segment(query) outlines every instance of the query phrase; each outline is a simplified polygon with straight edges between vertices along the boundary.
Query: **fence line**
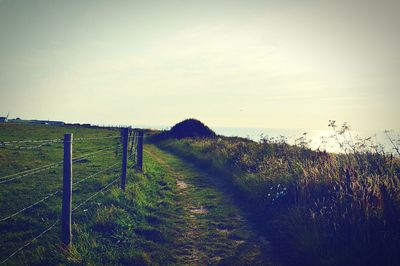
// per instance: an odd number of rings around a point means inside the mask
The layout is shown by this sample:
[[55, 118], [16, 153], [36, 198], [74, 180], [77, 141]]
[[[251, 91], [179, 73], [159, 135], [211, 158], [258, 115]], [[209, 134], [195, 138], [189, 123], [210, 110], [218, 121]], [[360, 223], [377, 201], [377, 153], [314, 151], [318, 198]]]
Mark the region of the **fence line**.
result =
[[[22, 141], [8, 142], [4, 142], [0, 141], [0, 147], [6, 147], [8, 146], [14, 149], [18, 149], [29, 150], [38, 149], [46, 145], [51, 144], [60, 144], [64, 141], [57, 139], [54, 140], [32, 140]], [[120, 137], [118, 136], [105, 136], [107, 137], [85, 138], [80, 138], [74, 139], [74, 142], [82, 142], [92, 140], [112, 139], [116, 139]], [[22, 143], [26, 144], [33, 143], [39, 143], [41, 142], [42, 144], [35, 146], [14, 146], [14, 144]]]
[[[5, 141], [0, 141], [0, 145], [9, 146], [7, 145], [12, 145], [18, 143], [63, 143], [63, 139], [45, 139], [39, 140], [31, 139], [29, 140], [23, 140]], [[95, 140], [113, 138], [118, 138], [121, 136], [117, 135], [112, 135], [114, 136], [97, 137], [89, 138], [78, 138], [73, 141]]]
[[8, 216], [1, 219], [0, 222], [6, 221], [7, 220], [29, 209], [43, 202], [49, 198], [56, 195], [57, 194], [61, 192], [60, 190], [54, 192], [49, 194], [41, 199], [30, 205]]
[[74, 142], [79, 141], [95, 140], [115, 138], [120, 138], [120, 136], [105, 136], [107, 137], [103, 137], [89, 138], [78, 138], [74, 139]]
[[118, 162], [114, 164], [109, 167], [106, 168], [87, 177], [83, 179], [81, 179], [72, 184], [73, 186], [81, 183], [82, 182], [83, 182], [88, 179], [93, 177], [101, 173], [107, 172], [109, 170], [113, 168], [116, 169], [118, 168], [114, 167], [115, 166], [120, 164], [120, 162]]
[[[27, 176], [39, 173], [56, 167], [62, 164], [63, 162], [64, 161], [60, 161], [60, 162], [29, 170], [21, 172], [19, 173], [23, 175], [18, 176], [8, 179], [5, 178], [8, 178], [14, 176], [18, 174], [13, 174], [8, 176], [0, 177], [0, 180], [2, 179], [6, 179], [1, 181], [0, 182], [0, 184], [6, 183]], [[79, 162], [87, 159], [90, 158], [97, 157], [95, 156], [88, 156], [91, 155], [97, 154], [99, 153], [106, 150], [111, 150], [116, 148], [114, 147], [110, 148], [108, 148], [84, 155], [77, 158], [73, 159], [73, 162]], [[118, 145], [117, 148], [121, 146], [122, 145]]]
[[104, 187], [100, 190], [93, 194], [85, 200], [79, 204], [74, 208], [72, 209], [72, 213], [73, 212], [89, 201], [91, 199], [97, 195], [102, 192], [110, 186], [112, 185], [120, 179], [120, 177], [117, 178], [113, 180], [113, 181], [109, 183]]
[[[0, 176], [0, 180], [5, 179], [22, 174], [30, 174], [30, 172], [35, 172], [36, 174], [36, 170], [42, 169], [43, 170], [43, 171], [48, 169], [46, 168], [49, 167], [63, 163], [63, 161], [59, 161], [59, 162], [43, 166], [38, 167], [36, 168], [23, 171], [13, 174], [1, 177]], [[98, 151], [85, 154], [73, 159], [74, 162], [76, 162], [79, 160], [88, 158], [90, 158], [86, 156], [97, 154], [101, 152], [107, 150], [111, 150], [116, 148], [114, 147], [110, 147], [112, 148], [106, 148], [99, 150]], [[117, 144], [117, 148], [123, 145], [120, 145], [122, 144], [118, 145]], [[41, 168], [45, 168], [43, 169]], [[1, 185], [1, 181], [0, 183]]]
[[[93, 153], [91, 154], [93, 155], [88, 154], [86, 154], [90, 156], [86, 156], [84, 157], [80, 156], [74, 159], [73, 158], [73, 162], [80, 162], [90, 158], [95, 158], [101, 155], [103, 155], [109, 152], [114, 151], [114, 149], [121, 147], [123, 145], [118, 145], [115, 147], [109, 148], [100, 150], [100, 151]], [[100, 154], [99, 153], [102, 151], [107, 151], [105, 152], [104, 152]], [[95, 154], [99, 154], [99, 155], [94, 156]]]
[[[1, 219], [0, 218], [0, 222], [6, 221], [7, 220], [31, 208], [46, 200], [51, 197], [61, 192], [60, 190], [54, 192], [49, 194], [41, 199], [30, 205], [8, 216]], [[115, 166], [120, 164], [120, 162], [118, 162], [108, 167], [89, 176], [85, 178], [73, 183], [72, 186], [77, 185], [99, 174], [106, 172], [111, 169], [117, 169]]]
[[7, 258], [0, 262], [0, 264], [4, 264], [6, 262], [15, 255], [27, 247], [31, 244], [36, 240], [43, 236], [46, 233], [54, 228], [60, 220], [58, 220], [49, 227], [45, 230], [43, 231], [38, 235], [29, 241], [24, 245], [19, 248], [10, 255]]
[[18, 175], [27, 173], [28, 172], [39, 170], [39, 169], [51, 166], [58, 164], [62, 164], [63, 162], [64, 161], [61, 161], [54, 163], [43, 166], [38, 167], [36, 168], [23, 171], [13, 174], [8, 175], [6, 176], [0, 177], [0, 179], [4, 179]]
[[[0, 179], [6, 179], [7, 180], [0, 181], [0, 184], [6, 183], [14, 180], [19, 179], [23, 177], [35, 174], [57, 167], [63, 163], [63, 161], [61, 161], [56, 163], [55, 163], [44, 166], [29, 170], [14, 174], [2, 177]], [[8, 177], [12, 177], [14, 178], [7, 179], [5, 178], [10, 178]], [[19, 174], [21, 175], [18, 175]], [[18, 176], [15, 176], [16, 175]]]
[[62, 144], [62, 142], [46, 142], [36, 146], [17, 146], [7, 145], [1, 146], [1, 144], [0, 143], [0, 148], [2, 147], [6, 147], [11, 148], [15, 150], [33, 150], [38, 149], [42, 147], [45, 147], [45, 145], [56, 144]]
[[118, 147], [105, 148], [94, 152], [88, 153], [87, 153], [76, 158], [73, 158], [72, 161], [75, 162], [79, 161], [80, 160], [89, 158], [88, 156], [100, 153], [106, 150], [111, 150], [119, 147], [122, 146], [121, 144], [119, 145], [116, 146]]
[[47, 143], [58, 142], [62, 143], [63, 141], [63, 139], [52, 139], [38, 140], [34, 140], [30, 139], [32, 140], [24, 140], [6, 141], [0, 141], [0, 144], [5, 145], [11, 145], [17, 143], [34, 143], [45, 142]]
[[[66, 170], [65, 161], [62, 161], [58, 162], [13, 174], [1, 177], [0, 178], [0, 184], [24, 177], [24, 176], [36, 174], [49, 169], [57, 167], [64, 163], [64, 171]], [[99, 153], [104, 154], [104, 151], [117, 149], [123, 146], [123, 151], [128, 153], [129, 140], [129, 134], [123, 143], [113, 147], [107, 148], [84, 154], [76, 158], [69, 157], [70, 162], [75, 163], [88, 158], [97, 157]], [[6, 221], [44, 202], [50, 198], [58, 194], [62, 191], [58, 190], [51, 193], [31, 204], [7, 216], [0, 219], [0, 223]], [[0, 262], [0, 264], [3, 264], [30, 245], [45, 234], [51, 230], [60, 222], [66, 224], [59, 219], [56, 222], [29, 241], [14, 251], [6, 258]], [[125, 159], [125, 169], [127, 166], [127, 161], [134, 157], [137, 159], [138, 152], [138, 148], [141, 149], [138, 138], [141, 135], [137, 134], [135, 129], [135, 134], [132, 138], [132, 144], [136, 143], [135, 147], [131, 147], [130, 152], [130, 156], [122, 156], [123, 161], [122, 164], [122, 171], [124, 171], [124, 157]], [[113, 185], [120, 179], [123, 183], [122, 176], [118, 177], [80, 203], [70, 211], [71, 214], [95, 197], [106, 190]], [[117, 165], [122, 162], [118, 162], [97, 172], [75, 182], [70, 181], [71, 185], [70, 197], [72, 197], [72, 188], [81, 183], [95, 176], [108, 171], [117, 169]], [[46, 142], [50, 143], [59, 141], [59, 139], [54, 140], [32, 140], [8, 142], [6, 143], [15, 143]], [[78, 138], [77, 141], [85, 141], [110, 138], [118, 138], [114, 136], [106, 136], [108, 137], [90, 138]], [[67, 138], [64, 142], [64, 147], [72, 147], [72, 141], [67, 141]], [[61, 231], [65, 230], [63, 227]], [[64, 157], [65, 160], [68, 157]]]

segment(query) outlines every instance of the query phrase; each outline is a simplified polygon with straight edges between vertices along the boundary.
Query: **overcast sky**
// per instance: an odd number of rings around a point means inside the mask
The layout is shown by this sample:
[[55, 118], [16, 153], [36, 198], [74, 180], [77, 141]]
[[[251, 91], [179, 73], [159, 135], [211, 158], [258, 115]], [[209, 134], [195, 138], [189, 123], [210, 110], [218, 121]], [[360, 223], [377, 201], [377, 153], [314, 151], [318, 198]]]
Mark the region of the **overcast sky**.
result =
[[233, 0], [193, 1], [82, 1], [38, 0], [34, 1], [0, 0], [0, 116], [10, 112], [11, 117], [46, 119], [105, 124], [128, 124], [171, 125], [185, 118], [196, 117], [211, 126], [326, 129], [329, 118], [349, 122], [354, 129], [367, 130], [400, 129], [400, 51], [400, 1], [390, 0], [328, 1], [318, 0], [237, 1]]

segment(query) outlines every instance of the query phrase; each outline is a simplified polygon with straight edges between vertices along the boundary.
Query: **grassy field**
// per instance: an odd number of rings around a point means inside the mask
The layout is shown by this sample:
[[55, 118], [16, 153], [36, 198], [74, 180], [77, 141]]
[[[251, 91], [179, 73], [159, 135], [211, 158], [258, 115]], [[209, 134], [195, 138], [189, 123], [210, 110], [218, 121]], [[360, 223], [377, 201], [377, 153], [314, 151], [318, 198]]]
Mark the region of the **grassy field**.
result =
[[[69, 253], [62, 249], [60, 242], [60, 229], [58, 225], [6, 262], [11, 265], [60, 264], [105, 264], [124, 265], [156, 263], [162, 261], [165, 265], [173, 261], [172, 251], [168, 249], [168, 242], [158, 226], [154, 228], [151, 212], [156, 208], [161, 212], [171, 205], [160, 205], [160, 202], [171, 200], [175, 184], [171, 178], [167, 180], [160, 172], [159, 167], [149, 158], [145, 158], [145, 174], [136, 173], [132, 168], [128, 172], [128, 184], [125, 194], [118, 189], [119, 182], [84, 205], [73, 213], [73, 247]], [[73, 164], [73, 183], [114, 165], [111, 169], [86, 180], [73, 187], [73, 208], [110, 182], [120, 176], [119, 130], [56, 127], [39, 125], [0, 124], [0, 140], [4, 142], [18, 140], [62, 139], [65, 132], [74, 134], [73, 158], [79, 158], [83, 155], [98, 152]], [[1, 261], [51, 225], [60, 217], [61, 192], [7, 220], [0, 222], [0, 257]], [[51, 169], [0, 184], [0, 220], [54, 192], [61, 189], [62, 179], [62, 164]], [[9, 146], [1, 146], [0, 151], [0, 177], [5, 177], [12, 174], [61, 161], [63, 157], [63, 143], [49, 143], [39, 147], [39, 143], [16, 143]], [[77, 140], [81, 138], [99, 138], [108, 136], [118, 137], [95, 140]], [[170, 189], [160, 190], [160, 182]], [[131, 160], [128, 166], [133, 166]], [[151, 256], [147, 253], [151, 249]], [[152, 242], [149, 238], [155, 238]], [[160, 237], [160, 243], [156, 242]]]
[[[143, 174], [130, 167], [135, 163], [130, 159], [128, 165], [127, 187], [125, 192], [121, 192], [118, 182], [83, 205], [73, 213], [73, 244], [69, 251], [62, 247], [60, 236], [60, 225], [56, 224], [53, 228], [7, 261], [5, 265], [191, 265], [195, 264], [208, 265], [278, 265], [270, 252], [270, 244], [258, 236], [246, 219], [244, 214], [235, 206], [234, 200], [221, 190], [218, 176], [212, 176], [175, 156], [162, 151], [153, 145], [145, 144]], [[81, 182], [73, 187], [73, 209], [120, 175], [121, 152], [119, 146], [119, 130], [56, 127], [40, 125], [0, 124], [0, 140], [3, 144], [13, 140], [24, 140], [60, 139], [66, 131], [74, 133], [73, 158], [79, 158], [86, 154], [93, 154], [73, 164], [73, 182]], [[62, 142], [49, 143], [42, 146], [35, 142], [26, 142], [0, 146], [0, 182], [5, 180], [10, 182], [0, 183], [0, 220], [52, 193], [61, 189], [62, 173], [62, 165], [35, 174], [31, 174], [14, 180], [12, 174], [61, 161], [63, 156]], [[0, 261], [4, 260], [11, 254], [51, 225], [60, 218], [61, 200], [61, 192], [32, 207], [6, 220], [0, 222]], [[110, 170], [91, 177], [90, 176], [115, 164]], [[116, 138], [96, 139], [108, 136], [116, 136]]]
[[300, 142], [299, 146], [291, 146], [282, 141], [272, 141], [265, 138], [259, 143], [240, 138], [217, 137], [208, 139], [192, 138], [178, 140], [154, 138], [155, 144], [165, 150], [176, 154], [198, 164], [202, 168], [218, 173], [227, 186], [233, 189], [245, 208], [251, 211], [260, 233], [272, 242], [272, 246], [281, 256], [285, 264], [294, 265], [329, 265], [400, 265], [400, 256], [398, 250], [400, 243], [400, 159], [379, 150], [377, 146], [353, 145], [349, 143], [341, 143], [348, 150], [341, 155], [309, 150], [305, 139]]
[[[165, 139], [156, 143], [163, 151], [150, 144], [145, 145], [143, 174], [132, 168], [134, 161], [129, 159], [127, 190], [123, 193], [119, 188], [121, 150], [118, 130], [44, 126], [40, 125], [0, 124], [0, 192], [0, 260], [5, 259], [60, 218], [61, 192], [8, 219], [4, 219], [55, 191], [61, 190], [62, 165], [15, 179], [13, 174], [62, 161], [63, 147], [61, 142], [42, 143], [38, 142], [9, 143], [14, 140], [61, 139], [66, 132], [74, 133], [73, 158], [86, 157], [74, 162], [74, 182], [81, 182], [74, 186], [73, 208], [77, 206], [112, 181], [117, 180], [115, 184], [83, 205], [73, 213], [73, 247], [67, 252], [61, 245], [59, 224], [7, 261], [8, 265], [98, 265], [186, 265], [197, 264], [246, 265], [275, 265], [279, 261], [291, 265], [332, 265], [398, 265], [400, 259], [398, 251], [400, 240], [400, 162], [398, 158], [378, 151], [355, 148], [350, 152], [339, 155], [309, 150], [306, 145], [294, 146], [266, 139], [259, 143], [240, 138], [180, 139]], [[184, 162], [179, 156], [189, 160]], [[248, 216], [254, 224], [247, 221]]]

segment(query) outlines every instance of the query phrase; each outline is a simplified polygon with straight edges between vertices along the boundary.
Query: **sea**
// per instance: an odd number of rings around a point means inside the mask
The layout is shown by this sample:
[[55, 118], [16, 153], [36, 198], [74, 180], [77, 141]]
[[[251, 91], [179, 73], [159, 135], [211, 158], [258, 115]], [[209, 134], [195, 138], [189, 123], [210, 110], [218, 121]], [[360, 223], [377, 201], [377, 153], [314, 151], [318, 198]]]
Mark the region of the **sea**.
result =
[[[341, 153], [345, 152], [344, 148], [339, 143], [346, 142], [352, 144], [357, 143], [359, 139], [369, 139], [368, 144], [378, 145], [387, 153], [397, 154], [393, 145], [400, 147], [400, 131], [395, 131], [393, 130], [385, 133], [385, 130], [367, 131], [358, 131], [352, 130], [347, 132], [343, 135], [336, 135], [333, 129], [319, 130], [295, 129], [263, 128], [256, 128], [214, 127], [210, 128], [215, 131], [218, 135], [246, 138], [258, 142], [265, 138], [276, 141], [283, 139], [289, 144], [297, 144], [302, 140], [307, 141], [310, 148], [314, 150], [318, 149], [330, 152]], [[143, 125], [140, 127], [167, 130], [171, 127], [165, 126], [146, 126]], [[390, 140], [391, 138], [394, 143], [394, 145]]]
[[256, 141], [260, 141], [264, 138], [275, 140], [284, 139], [289, 144], [299, 144], [300, 141], [306, 141], [311, 149], [317, 150], [315, 149], [325, 150], [329, 152], [342, 153], [346, 150], [341, 147], [340, 143], [348, 143], [352, 145], [355, 144], [361, 140], [370, 139], [366, 142], [370, 145], [378, 145], [386, 152], [395, 152], [393, 145], [390, 141], [389, 136], [399, 148], [400, 142], [400, 132], [392, 131], [385, 133], [385, 131], [356, 131], [352, 130], [340, 135], [335, 133], [333, 129], [327, 130], [286, 129], [266, 128], [234, 128], [220, 127], [214, 129], [217, 134], [227, 136], [237, 136], [247, 138]]

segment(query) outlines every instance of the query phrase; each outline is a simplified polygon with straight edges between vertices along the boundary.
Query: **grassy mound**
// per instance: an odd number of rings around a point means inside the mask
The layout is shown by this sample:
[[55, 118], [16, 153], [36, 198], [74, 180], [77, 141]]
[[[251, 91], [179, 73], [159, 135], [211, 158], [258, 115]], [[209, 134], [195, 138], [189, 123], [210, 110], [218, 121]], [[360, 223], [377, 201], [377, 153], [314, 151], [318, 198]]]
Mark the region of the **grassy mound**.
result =
[[200, 121], [195, 119], [186, 119], [172, 127], [170, 131], [170, 135], [178, 139], [192, 137], [213, 137], [216, 135], [210, 128], [205, 125]]
[[165, 131], [158, 134], [153, 137], [157, 140], [168, 139], [173, 139], [196, 138], [212, 138], [216, 136], [215, 132], [201, 122], [201, 121], [194, 119], [187, 119], [178, 123], [172, 127], [169, 131]]

